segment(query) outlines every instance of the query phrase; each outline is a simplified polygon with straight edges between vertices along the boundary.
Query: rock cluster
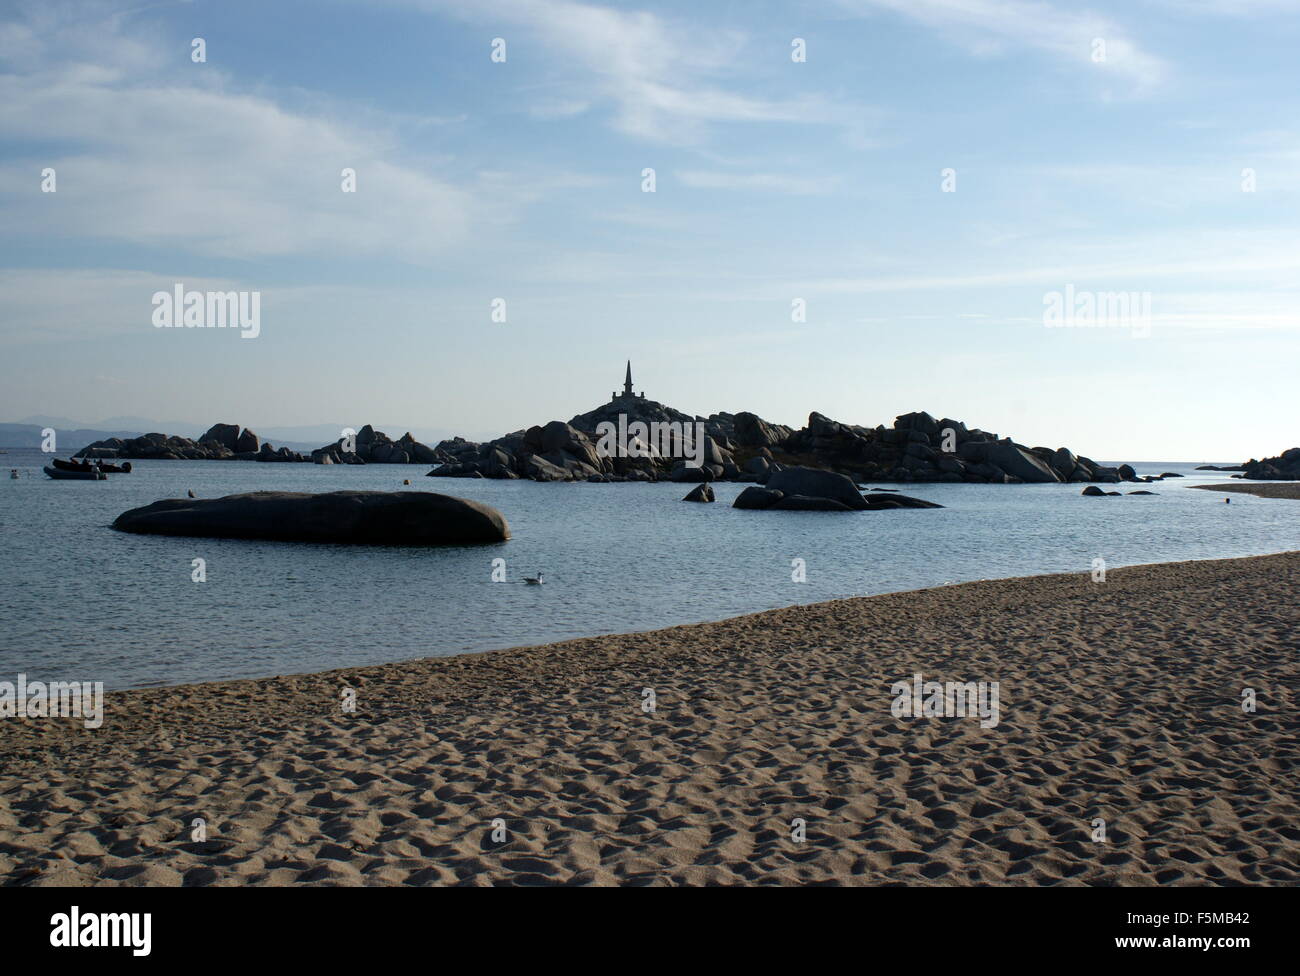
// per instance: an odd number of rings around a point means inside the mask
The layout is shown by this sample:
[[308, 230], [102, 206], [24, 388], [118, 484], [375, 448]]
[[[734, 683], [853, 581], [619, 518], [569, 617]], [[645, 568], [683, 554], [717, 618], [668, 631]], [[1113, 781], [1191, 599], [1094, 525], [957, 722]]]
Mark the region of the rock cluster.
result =
[[369, 463], [434, 464], [449, 459], [417, 440], [408, 432], [396, 441], [367, 424], [356, 434], [354, 446], [342, 437], [336, 442], [312, 451], [308, 457], [284, 447], [277, 450], [268, 442], [262, 442], [253, 431], [235, 424], [217, 423], [196, 440], [157, 433], [149, 433], [137, 438], [110, 438], [92, 443], [73, 456], [92, 458], [120, 458], [170, 460], [242, 460], [361, 464]]
[[923, 411], [897, 416], [892, 427], [868, 428], [840, 423], [813, 412], [806, 427], [783, 441], [782, 451], [864, 479], [910, 482], [1036, 483], [1055, 482], [1114, 482], [1139, 480], [1130, 466], [1108, 467], [1063, 448], [1028, 447], [948, 418], [938, 420]]
[[[790, 467], [830, 470], [858, 481], [1006, 483], [1143, 481], [1128, 464], [1110, 468], [1064, 448], [1029, 447], [953, 420], [918, 411], [897, 417], [892, 426], [865, 427], [841, 423], [814, 412], [805, 427], [796, 431], [747, 412], [692, 416], [644, 397], [617, 397], [610, 402], [567, 421], [554, 420], [480, 444], [455, 437], [430, 448], [407, 434], [395, 441], [368, 424], [352, 439], [341, 439], [303, 456], [282, 447], [278, 452], [238, 425], [216, 424], [198, 442], [154, 433], [126, 441], [115, 438], [89, 445], [78, 456], [94, 457], [314, 461], [321, 464], [412, 463], [436, 465], [429, 476], [600, 482], [651, 481], [704, 482], [725, 480], [766, 485], [771, 477]], [[608, 450], [600, 435], [606, 423], [624, 430], [637, 426], [674, 425], [701, 433], [698, 452], [687, 459], [678, 451], [663, 452], [653, 437], [631, 449]]]
[[[794, 431], [746, 412], [695, 418], [651, 400], [621, 398], [566, 422], [556, 421], [481, 444], [455, 439], [436, 446], [443, 464], [429, 475], [441, 477], [527, 478], [545, 481], [695, 481], [724, 480], [765, 484], [772, 475], [792, 466], [827, 469], [861, 480], [1002, 483], [1053, 482], [1118, 482], [1140, 480], [1130, 466], [1108, 467], [1063, 448], [1028, 447], [950, 419], [937, 420], [927, 413], [909, 413], [897, 418], [892, 427], [868, 428], [836, 422], [814, 411], [803, 429]], [[597, 431], [601, 423], [619, 424], [635, 422], [701, 424], [704, 434], [702, 464], [696, 468], [680, 458], [601, 456]]]
[[409, 431], [396, 442], [367, 423], [355, 436], [353, 443], [342, 437], [334, 443], [311, 451], [310, 460], [320, 464], [344, 463], [351, 464], [383, 463], [402, 464], [412, 463], [425, 464], [439, 463], [443, 458], [433, 449], [415, 440]]
[[284, 447], [277, 450], [268, 442], [262, 442], [252, 430], [233, 424], [218, 424], [214, 425], [197, 440], [158, 433], [148, 433], [136, 438], [125, 439], [116, 437], [94, 442], [77, 453], [75, 457], [169, 460], [221, 460], [302, 461], [303, 456]]
[[[480, 444], [457, 438], [441, 442], [435, 449], [444, 463], [429, 476], [603, 482], [650, 481], [706, 482], [712, 480], [746, 480], [734, 456], [731, 438], [733, 417], [726, 413], [707, 418], [693, 417], [651, 400], [639, 398], [610, 403], [565, 422], [556, 420]], [[650, 443], [645, 445], [645, 454], [601, 451], [600, 424], [626, 427], [634, 423], [691, 425], [702, 424], [703, 435], [698, 468], [681, 457], [661, 456]]]
[[1261, 460], [1251, 459], [1242, 466], [1242, 478], [1250, 480], [1300, 480], [1300, 447], [1295, 447], [1284, 452], [1278, 456]]

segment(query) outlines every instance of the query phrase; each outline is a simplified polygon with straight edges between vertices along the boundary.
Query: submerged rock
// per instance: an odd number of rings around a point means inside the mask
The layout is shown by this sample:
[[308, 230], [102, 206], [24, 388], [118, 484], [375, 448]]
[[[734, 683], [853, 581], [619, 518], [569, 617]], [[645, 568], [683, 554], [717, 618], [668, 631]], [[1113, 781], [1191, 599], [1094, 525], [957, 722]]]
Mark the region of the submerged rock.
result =
[[122, 513], [112, 524], [115, 529], [131, 533], [312, 542], [414, 546], [500, 542], [510, 538], [508, 525], [499, 511], [482, 503], [431, 492], [340, 491], [320, 494], [280, 492], [257, 492], [210, 499], [168, 499]]
[[848, 506], [835, 499], [794, 494], [785, 496], [772, 505], [769, 510], [792, 511], [852, 511]]
[[704, 502], [711, 503], [715, 501], [715, 496], [712, 488], [710, 484], [706, 482], [698, 485], [687, 494], [682, 501], [695, 502]]
[[940, 504], [917, 498], [897, 493], [865, 495], [865, 499], [870, 510], [875, 510], [897, 508], [944, 508]]

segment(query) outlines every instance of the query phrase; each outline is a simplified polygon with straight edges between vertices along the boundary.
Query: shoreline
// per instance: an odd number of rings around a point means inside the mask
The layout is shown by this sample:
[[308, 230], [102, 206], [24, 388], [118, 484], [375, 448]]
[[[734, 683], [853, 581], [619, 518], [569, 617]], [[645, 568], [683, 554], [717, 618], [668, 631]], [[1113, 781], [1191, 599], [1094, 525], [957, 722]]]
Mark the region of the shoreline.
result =
[[1198, 490], [1221, 491], [1237, 494], [1249, 494], [1253, 496], [1264, 498], [1300, 499], [1300, 482], [1283, 482], [1262, 481], [1258, 482], [1235, 482], [1222, 484], [1196, 485], [1186, 486]]
[[[467, 662], [483, 656], [518, 654], [564, 648], [587, 642], [603, 642], [625, 638], [650, 638], [661, 634], [674, 636], [677, 631], [713, 627], [791, 611], [812, 610], [863, 600], [883, 600], [966, 587], [1088, 577], [1088, 573], [1040, 573], [1022, 576], [963, 581], [861, 596], [843, 597], [803, 604], [793, 604], [711, 620], [700, 620], [651, 629], [589, 635], [536, 644], [523, 644], [437, 656], [405, 658], [394, 661], [277, 675], [215, 679], [182, 683], [104, 690], [104, 701], [120, 696], [153, 713], [172, 704], [152, 700], [156, 697], [201, 697], [208, 688], [223, 696], [253, 690], [247, 687], [280, 683], [287, 689], [315, 679], [331, 678], [340, 687], [356, 674], [364, 682], [383, 677], [378, 672], [399, 668], [405, 674], [442, 662]], [[1283, 550], [1279, 552], [1233, 557], [1212, 557], [1164, 562], [1140, 563], [1107, 567], [1108, 576], [1134, 569], [1207, 563], [1234, 563], [1280, 556], [1300, 555], [1300, 550]], [[64, 737], [52, 726], [29, 726], [30, 742], [45, 739], [56, 741]], [[0, 757], [10, 757], [8, 746], [12, 733], [7, 734], [6, 720], [16, 726], [23, 723], [22, 719], [0, 720]], [[237, 729], [244, 727], [236, 723], [228, 728]], [[1211, 488], [1218, 486], [1187, 486]]]
[[[980, 884], [1292, 884], [1300, 879], [1300, 855], [1276, 825], [1300, 820], [1294, 755], [1297, 609], [1290, 595], [1300, 581], [1300, 552], [1235, 559], [1146, 564], [1109, 571], [1103, 584], [1082, 573], [992, 580], [810, 604], [659, 630], [309, 674], [108, 692], [103, 728], [90, 733], [77, 722], [0, 719], [0, 874], [10, 883], [61, 884], [841, 883]], [[1003, 715], [992, 729], [967, 719], [893, 717], [890, 686], [919, 672], [937, 680], [1000, 682]], [[494, 818], [506, 819], [511, 838], [496, 850], [484, 835]], [[1258, 689], [1259, 711], [1244, 715], [1237, 699], [1244, 684]], [[211, 824], [207, 842], [192, 842], [186, 825], [197, 815]], [[1106, 818], [1113, 840], [1094, 845], [1089, 823]], [[809, 838], [794, 846], [786, 825], [804, 818]], [[356, 713], [340, 709], [344, 686], [356, 689]], [[655, 712], [642, 711], [644, 688], [655, 691]]]

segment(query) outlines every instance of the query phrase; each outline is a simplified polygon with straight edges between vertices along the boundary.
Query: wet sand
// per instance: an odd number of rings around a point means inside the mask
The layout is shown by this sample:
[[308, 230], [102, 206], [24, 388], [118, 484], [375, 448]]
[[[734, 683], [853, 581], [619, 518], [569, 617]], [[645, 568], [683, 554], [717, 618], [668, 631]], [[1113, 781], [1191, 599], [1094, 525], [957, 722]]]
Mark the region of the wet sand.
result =
[[1189, 486], [1203, 490], [1252, 495], [1265, 498], [1300, 499], [1300, 482], [1249, 482], [1245, 483], [1223, 484]]
[[[992, 581], [783, 609], [713, 623], [479, 654], [297, 676], [109, 693], [104, 726], [91, 732], [75, 720], [0, 719], [0, 882], [21, 885], [564, 884], [1273, 884], [1300, 883], [1300, 775], [1297, 771], [1300, 552], [1246, 559], [1173, 563], [1110, 571], [1104, 583], [1080, 574]], [[999, 682], [1000, 721], [985, 729], [976, 717], [894, 717], [892, 685], [919, 672], [928, 680]], [[1242, 711], [1244, 688], [1255, 689], [1258, 711]], [[348, 688], [356, 692], [356, 712], [341, 709]], [[1092, 840], [1098, 818], [1105, 820], [1105, 842]], [[205, 840], [192, 834], [196, 817], [206, 822]]]

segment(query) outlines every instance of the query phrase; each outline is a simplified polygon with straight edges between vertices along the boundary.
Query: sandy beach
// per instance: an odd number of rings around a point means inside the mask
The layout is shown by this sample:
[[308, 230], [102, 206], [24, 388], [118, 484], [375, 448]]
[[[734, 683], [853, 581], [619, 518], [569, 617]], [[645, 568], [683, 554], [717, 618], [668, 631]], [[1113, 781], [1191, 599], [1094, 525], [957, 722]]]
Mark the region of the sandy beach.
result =
[[1189, 486], [1201, 490], [1242, 494], [1248, 494], [1264, 498], [1291, 499], [1300, 499], [1300, 482], [1250, 482], [1246, 483], [1201, 485]]
[[[578, 884], [1295, 885], [1300, 879], [1300, 780], [1296, 757], [1300, 552], [1247, 559], [1170, 563], [1109, 571], [1103, 583], [1079, 574], [992, 581], [783, 609], [703, 625], [310, 675], [109, 693], [103, 728], [87, 731], [78, 720], [0, 719], [0, 877], [8, 885]], [[975, 717], [895, 717], [893, 685], [919, 673], [928, 681], [999, 682], [1000, 714], [990, 728]], [[1241, 708], [1247, 687], [1257, 695], [1257, 711]], [[206, 839], [194, 840], [194, 819], [205, 821]], [[355, 689], [355, 713], [343, 711], [348, 689]], [[1097, 819], [1105, 820], [1105, 841], [1093, 840]]]

